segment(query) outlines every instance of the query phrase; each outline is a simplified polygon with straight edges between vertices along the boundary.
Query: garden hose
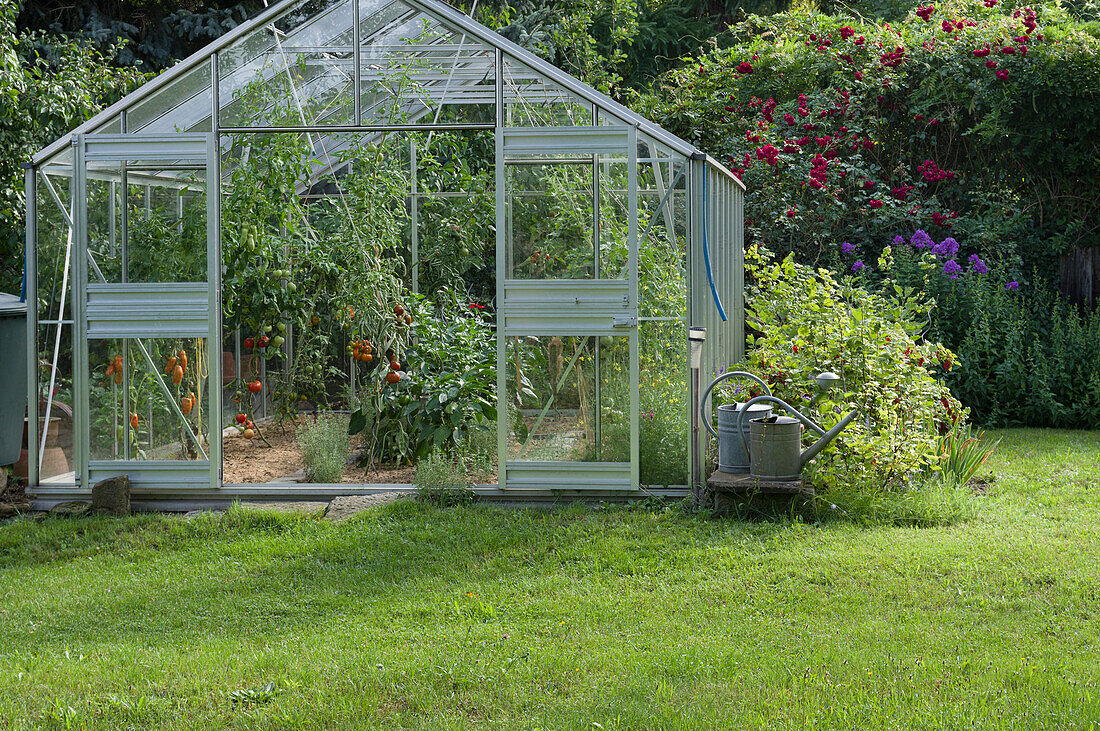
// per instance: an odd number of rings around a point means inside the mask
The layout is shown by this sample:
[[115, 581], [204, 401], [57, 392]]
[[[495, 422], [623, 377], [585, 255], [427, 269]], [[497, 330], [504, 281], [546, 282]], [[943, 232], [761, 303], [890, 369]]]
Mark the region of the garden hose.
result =
[[708, 281], [713, 299], [723, 322], [727, 321], [727, 317], [714, 283], [711, 265], [709, 255], [707, 233], [707, 186], [706, 181], [707, 177], [704, 170], [703, 184], [702, 229], [703, 253], [706, 272]]

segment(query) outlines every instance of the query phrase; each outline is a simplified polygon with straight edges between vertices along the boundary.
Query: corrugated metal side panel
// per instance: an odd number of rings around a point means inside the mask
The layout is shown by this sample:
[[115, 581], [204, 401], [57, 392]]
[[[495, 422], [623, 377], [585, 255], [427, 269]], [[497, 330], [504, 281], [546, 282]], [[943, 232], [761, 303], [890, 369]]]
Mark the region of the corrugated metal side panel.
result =
[[[705, 382], [720, 370], [740, 361], [744, 358], [744, 311], [743, 192], [728, 175], [703, 161], [694, 161], [691, 198], [693, 204], [691, 240], [691, 325], [707, 328], [707, 339], [704, 347], [701, 376]], [[703, 225], [706, 229], [706, 242], [715, 287], [727, 316], [726, 322], [722, 320], [708, 284], [703, 250]]]

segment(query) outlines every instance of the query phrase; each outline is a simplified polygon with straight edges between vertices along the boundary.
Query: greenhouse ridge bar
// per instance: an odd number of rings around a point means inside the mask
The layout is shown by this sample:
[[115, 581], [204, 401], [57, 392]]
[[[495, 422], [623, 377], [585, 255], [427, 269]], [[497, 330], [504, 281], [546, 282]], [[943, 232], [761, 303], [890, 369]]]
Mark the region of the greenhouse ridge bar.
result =
[[[277, 458], [281, 444], [262, 447], [241, 437], [253, 420], [261, 435], [274, 435], [320, 407], [352, 412], [372, 453], [408, 462], [427, 432], [393, 422], [388, 413], [455, 413], [440, 382], [481, 389], [494, 404], [455, 427], [454, 439], [474, 429], [496, 433], [494, 466], [486, 475], [485, 492], [626, 494], [647, 486], [682, 488], [700, 477], [692, 441], [693, 386], [688, 367], [687, 325], [706, 328], [700, 372], [704, 378], [743, 358], [742, 184], [723, 167], [690, 145], [441, 2], [430, 0], [311, 0], [279, 3], [174, 67], [38, 153], [28, 174], [27, 286], [39, 303], [29, 314], [29, 391], [40, 417], [28, 420], [25, 468], [31, 492], [46, 500], [86, 495], [99, 479], [127, 473], [137, 498], [152, 501], [318, 496], [379, 489], [370, 476], [335, 486], [300, 483]], [[440, 349], [450, 327], [470, 327], [487, 368], [433, 351], [420, 321], [436, 323]]]

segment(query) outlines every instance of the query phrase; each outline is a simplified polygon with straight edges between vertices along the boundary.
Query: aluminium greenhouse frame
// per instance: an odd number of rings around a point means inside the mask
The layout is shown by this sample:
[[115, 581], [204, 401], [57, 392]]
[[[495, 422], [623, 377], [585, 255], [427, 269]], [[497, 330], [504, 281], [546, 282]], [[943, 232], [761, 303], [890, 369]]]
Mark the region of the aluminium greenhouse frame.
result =
[[[68, 228], [49, 287], [53, 298], [60, 271], [60, 302], [46, 299], [47, 311], [29, 308], [28, 403], [40, 402], [42, 353], [47, 354], [46, 429], [28, 419], [28, 485], [41, 500], [87, 495], [93, 482], [114, 474], [131, 474], [137, 496], [153, 500], [323, 496], [381, 489], [372, 485], [224, 485], [221, 474], [222, 364], [212, 345], [225, 342], [221, 317], [223, 141], [229, 135], [304, 133], [318, 140], [327, 161], [339, 135], [377, 136], [391, 133], [492, 132], [494, 142], [498, 401], [504, 406], [506, 339], [569, 336], [629, 340], [630, 454], [625, 462], [543, 462], [509, 460], [504, 420], [497, 429], [499, 485], [481, 487], [482, 492], [539, 495], [567, 493], [620, 494], [639, 489], [639, 323], [664, 320], [707, 329], [699, 371], [703, 380], [743, 358], [743, 184], [713, 158], [438, 0], [286, 0], [271, 7], [167, 71], [35, 155], [27, 175], [27, 292], [39, 292], [39, 231], [45, 219], [39, 200], [57, 208]], [[202, 459], [190, 464], [170, 460], [94, 459], [89, 450], [88, 377], [88, 338], [132, 338], [154, 371], [142, 339], [156, 337], [153, 332], [209, 338], [205, 428], [184, 427]], [[592, 161], [594, 177], [614, 166], [626, 168], [626, 224], [629, 257], [618, 277], [600, 278], [600, 184], [593, 183], [594, 279], [522, 279], [514, 276], [510, 236], [512, 205], [506, 177], [508, 166], [567, 154]], [[159, 185], [171, 185], [171, 175], [201, 170], [205, 173], [207, 255], [205, 284], [107, 282], [88, 247], [88, 180], [126, 189], [145, 172]], [[672, 230], [672, 189], [681, 190], [686, 216], [686, 311], [662, 317], [640, 315], [638, 255], [651, 229], [660, 222]], [[68, 327], [72, 336], [73, 478], [41, 475], [55, 398], [62, 331]], [[302, 124], [242, 124], [231, 108], [239, 91], [232, 74], [290, 85], [287, 106]], [[376, 123], [377, 109], [391, 102], [378, 90], [388, 69], [376, 63], [378, 48], [397, 57], [406, 52], [424, 69], [412, 97], [396, 96], [403, 118]], [[461, 195], [416, 190], [416, 148], [410, 145], [411, 289], [418, 290], [418, 202], [422, 196]], [[282, 58], [284, 65], [266, 77], [258, 61], [243, 61], [245, 44], [258, 37], [268, 44], [256, 58]], [[660, 202], [643, 216], [639, 200], [639, 169], [655, 176]], [[308, 119], [303, 107], [310, 94], [338, 99], [333, 117]], [[690, 481], [702, 480], [702, 436], [695, 427], [690, 440]], [[423, 47], [395, 35], [394, 27], [432, 29], [439, 37]], [[526, 125], [515, 121], [516, 108], [542, 105], [554, 111]], [[467, 121], [439, 121], [441, 109], [473, 109]], [[345, 18], [332, 39], [319, 31], [324, 18]], [[687, 424], [693, 424], [698, 385], [689, 385]], [[51, 180], [67, 176], [70, 187], [67, 204]], [[587, 122], [563, 121], [562, 107], [579, 110]], [[167, 399], [181, 423], [186, 422], [172, 399]], [[105, 161], [100, 169], [89, 168], [89, 159]], [[350, 107], [342, 88], [350, 85]], [[123, 457], [132, 457], [125, 439]]]

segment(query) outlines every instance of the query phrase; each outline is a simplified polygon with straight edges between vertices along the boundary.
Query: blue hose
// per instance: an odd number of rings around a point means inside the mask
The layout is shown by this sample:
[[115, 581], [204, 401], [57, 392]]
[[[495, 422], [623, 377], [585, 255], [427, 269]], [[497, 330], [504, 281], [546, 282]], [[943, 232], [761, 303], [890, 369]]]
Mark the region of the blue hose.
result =
[[717, 308], [722, 321], [724, 322], [728, 320], [714, 282], [710, 260], [707, 239], [707, 193], [706, 174], [704, 170], [703, 181], [703, 214], [702, 218], [703, 246], [703, 253], [706, 272], [713, 300]]

